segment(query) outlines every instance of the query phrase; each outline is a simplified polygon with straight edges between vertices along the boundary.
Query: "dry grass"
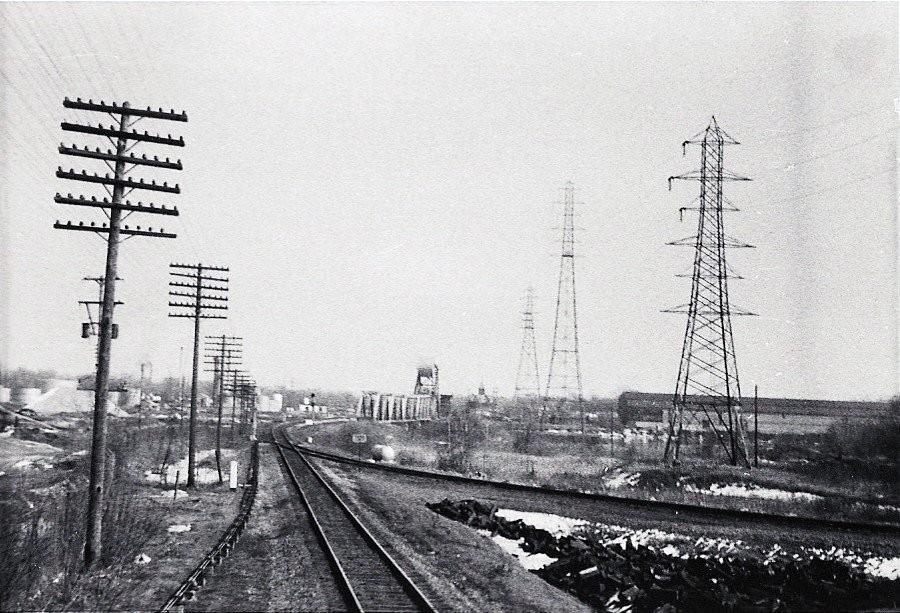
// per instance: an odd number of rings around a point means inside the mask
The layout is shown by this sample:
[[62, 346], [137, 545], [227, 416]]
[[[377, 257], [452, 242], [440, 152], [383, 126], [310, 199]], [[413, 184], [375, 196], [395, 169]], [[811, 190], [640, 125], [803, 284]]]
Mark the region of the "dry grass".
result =
[[[0, 561], [0, 610], [66, 609], [71, 610], [99, 610], [116, 608], [135, 588], [120, 578], [132, 569], [135, 556], [146, 550], [152, 539], [165, 535], [168, 522], [180, 520], [181, 504], [222, 509], [223, 503], [235, 495], [225, 490], [223, 500], [204, 500], [205, 492], [173, 505], [169, 497], [160, 497], [160, 487], [146, 483], [144, 471], [163, 464], [165, 458], [175, 461], [186, 454], [186, 429], [145, 420], [140, 427], [131, 420], [113, 420], [109, 430], [102, 558], [96, 568], [86, 573], [82, 569], [88, 464], [88, 455], [73, 455], [46, 471], [33, 471], [0, 479]], [[87, 438], [74, 429], [67, 446], [86, 445]], [[212, 441], [212, 429], [205, 429], [200, 436], [201, 448]], [[208, 515], [209, 508], [198, 508], [198, 518]], [[132, 608], [146, 608], [147, 601], [136, 601]], [[225, 504], [223, 515], [233, 515]], [[190, 566], [177, 571], [186, 575]], [[220, 532], [219, 526], [213, 526], [213, 532]]]

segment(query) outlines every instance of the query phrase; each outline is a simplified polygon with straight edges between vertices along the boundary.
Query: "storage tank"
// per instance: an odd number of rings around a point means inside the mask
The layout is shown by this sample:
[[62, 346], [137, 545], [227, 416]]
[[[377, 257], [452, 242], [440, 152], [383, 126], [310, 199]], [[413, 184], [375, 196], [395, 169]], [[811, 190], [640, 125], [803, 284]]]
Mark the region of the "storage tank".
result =
[[38, 388], [18, 388], [13, 395], [13, 401], [23, 405], [27, 405], [35, 401], [41, 394], [41, 390]]
[[389, 463], [394, 461], [396, 457], [396, 452], [392, 447], [385, 445], [374, 445], [372, 453], [372, 458], [376, 461]]
[[6, 387], [0, 387], [0, 402], [10, 402], [11, 398], [11, 389]]

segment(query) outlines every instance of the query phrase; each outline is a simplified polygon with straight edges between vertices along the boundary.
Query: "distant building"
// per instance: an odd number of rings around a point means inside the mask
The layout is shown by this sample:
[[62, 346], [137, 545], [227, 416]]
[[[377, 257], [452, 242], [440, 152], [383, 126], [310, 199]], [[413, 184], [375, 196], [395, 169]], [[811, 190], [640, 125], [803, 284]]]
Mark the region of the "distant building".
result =
[[429, 420], [437, 418], [443, 414], [444, 408], [449, 406], [452, 396], [439, 393], [439, 368], [435, 365], [418, 367], [412, 395], [382, 394], [375, 392], [363, 392], [357, 404], [356, 412], [357, 418], [375, 421], [398, 421]]
[[[788, 433], [803, 434], [824, 433], [833, 425], [843, 423], [872, 421], [888, 416], [890, 412], [890, 405], [886, 402], [835, 401], [807, 399], [758, 398], [758, 420], [760, 434], [783, 434]], [[619, 396], [618, 411], [621, 421], [648, 429], [663, 430], [667, 428], [669, 411], [672, 407], [673, 394], [626, 392]], [[744, 397], [742, 411], [746, 426], [752, 429], [754, 416], [753, 398]], [[689, 419], [684, 426], [686, 430], [702, 430], [701, 424]]]

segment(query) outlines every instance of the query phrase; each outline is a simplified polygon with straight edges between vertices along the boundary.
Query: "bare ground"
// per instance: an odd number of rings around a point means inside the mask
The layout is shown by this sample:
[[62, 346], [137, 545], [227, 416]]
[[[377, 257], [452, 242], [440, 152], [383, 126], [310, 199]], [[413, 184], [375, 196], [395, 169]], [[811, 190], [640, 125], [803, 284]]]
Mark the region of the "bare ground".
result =
[[286, 477], [276, 450], [269, 443], [260, 443], [260, 475], [257, 496], [248, 526], [231, 556], [225, 560], [198, 595], [197, 601], [186, 604], [185, 611], [315, 611], [341, 609], [342, 601], [332, 581], [327, 562], [318, 547], [306, 513]]
[[363, 522], [440, 611], [590, 611], [589, 607], [522, 568], [520, 564], [491, 541], [468, 528], [434, 513], [423, 505], [434, 496], [417, 489], [409, 490], [402, 481], [382, 479], [380, 475], [345, 472], [340, 465], [319, 463], [344, 498], [360, 515]]

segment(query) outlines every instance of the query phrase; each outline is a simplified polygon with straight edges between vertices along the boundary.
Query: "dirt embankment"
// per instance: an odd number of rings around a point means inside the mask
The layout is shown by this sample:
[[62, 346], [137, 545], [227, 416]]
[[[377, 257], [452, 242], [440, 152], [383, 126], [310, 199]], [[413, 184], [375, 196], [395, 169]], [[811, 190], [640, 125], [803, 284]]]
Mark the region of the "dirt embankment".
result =
[[328, 463], [319, 463], [344, 498], [360, 515], [365, 524], [424, 592], [439, 610], [458, 611], [466, 610], [489, 611], [588, 611], [588, 607], [571, 596], [558, 590], [524, 569], [493, 543], [464, 526], [435, 514], [425, 507], [426, 498], [418, 491], [410, 491], [402, 481], [385, 480], [366, 473], [345, 473], [341, 467]]

